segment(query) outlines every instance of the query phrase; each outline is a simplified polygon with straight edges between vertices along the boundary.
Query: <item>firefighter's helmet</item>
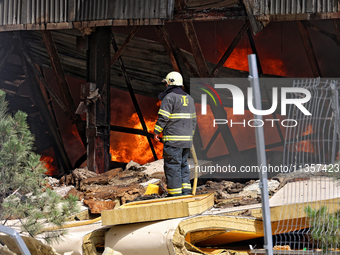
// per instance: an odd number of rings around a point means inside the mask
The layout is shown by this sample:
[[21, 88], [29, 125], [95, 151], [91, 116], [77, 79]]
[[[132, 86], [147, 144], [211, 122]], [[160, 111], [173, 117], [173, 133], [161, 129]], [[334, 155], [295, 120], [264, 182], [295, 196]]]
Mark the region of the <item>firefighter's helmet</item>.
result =
[[165, 79], [163, 79], [163, 82], [165, 82], [170, 86], [183, 86], [183, 80], [182, 76], [179, 72], [173, 71], [169, 73], [168, 73]]

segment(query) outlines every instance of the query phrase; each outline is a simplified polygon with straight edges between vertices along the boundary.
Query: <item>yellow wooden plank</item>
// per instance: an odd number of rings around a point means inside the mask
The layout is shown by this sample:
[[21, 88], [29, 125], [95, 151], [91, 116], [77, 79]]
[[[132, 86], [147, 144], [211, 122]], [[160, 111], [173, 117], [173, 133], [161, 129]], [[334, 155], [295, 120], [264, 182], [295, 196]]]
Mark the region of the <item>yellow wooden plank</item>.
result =
[[103, 211], [101, 212], [102, 222], [103, 226], [107, 225], [111, 225], [131, 223], [152, 221], [176, 218], [185, 217], [203, 212], [211, 207], [214, 202], [214, 194], [204, 194], [206, 195], [192, 196], [186, 196], [174, 198], [157, 199], [153, 200], [136, 202], [129, 203], [116, 209]]

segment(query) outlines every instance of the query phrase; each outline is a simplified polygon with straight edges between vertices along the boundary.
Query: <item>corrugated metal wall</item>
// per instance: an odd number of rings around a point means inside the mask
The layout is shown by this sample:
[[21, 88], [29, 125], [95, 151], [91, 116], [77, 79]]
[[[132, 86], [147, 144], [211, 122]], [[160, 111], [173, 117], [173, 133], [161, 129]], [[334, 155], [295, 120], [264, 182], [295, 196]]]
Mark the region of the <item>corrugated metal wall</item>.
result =
[[291, 14], [314, 13], [319, 13], [338, 12], [339, 8], [340, 0], [252, 0], [253, 5], [254, 15], [265, 15], [270, 14], [268, 15], [281, 14]]
[[103, 20], [112, 19], [118, 20], [137, 19], [168, 19], [172, 18], [172, 14], [174, 7], [174, 0], [0, 0], [0, 25], [29, 24], [61, 23], [63, 22], [84, 21]]

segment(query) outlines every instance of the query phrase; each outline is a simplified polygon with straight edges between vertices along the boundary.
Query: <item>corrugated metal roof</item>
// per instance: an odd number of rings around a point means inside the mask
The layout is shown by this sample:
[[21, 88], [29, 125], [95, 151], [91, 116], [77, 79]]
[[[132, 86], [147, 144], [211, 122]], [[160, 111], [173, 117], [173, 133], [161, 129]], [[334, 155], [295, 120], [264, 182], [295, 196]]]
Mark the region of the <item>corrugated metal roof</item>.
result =
[[[144, 24], [152, 24], [151, 20], [158, 20], [171, 19], [174, 7], [174, 0], [0, 0], [0, 26], [33, 24], [31, 25], [41, 25], [51, 23], [64, 23], [107, 20], [149, 20]], [[104, 25], [110, 25], [109, 22]], [[24, 28], [28, 29], [25, 25]]]
[[339, 10], [340, 0], [251, 0], [253, 8], [254, 15], [260, 15], [291, 14], [300, 14], [317, 13], [321, 13], [338, 12]]

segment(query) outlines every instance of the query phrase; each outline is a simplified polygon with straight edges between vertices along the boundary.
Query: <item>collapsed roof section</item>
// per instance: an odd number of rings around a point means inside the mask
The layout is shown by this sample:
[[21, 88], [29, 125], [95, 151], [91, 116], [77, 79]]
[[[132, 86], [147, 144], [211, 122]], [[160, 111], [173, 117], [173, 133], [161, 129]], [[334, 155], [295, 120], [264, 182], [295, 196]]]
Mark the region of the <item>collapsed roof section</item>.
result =
[[[125, 66], [131, 80], [131, 84], [135, 93], [152, 97], [156, 97], [165, 88], [160, 78], [166, 76], [168, 70], [172, 69], [169, 59], [162, 44], [157, 42], [135, 37], [129, 44], [122, 54]], [[82, 40], [82, 34], [78, 29], [72, 30], [64, 30], [52, 31], [53, 37], [58, 48], [58, 52], [63, 69], [65, 73], [71, 76], [86, 80], [86, 50], [79, 46], [79, 40]], [[43, 66], [52, 67], [40, 32], [35, 31], [28, 33], [23, 33], [23, 39], [28, 46], [28, 50], [34, 62]], [[111, 87], [122, 90], [127, 90], [125, 81], [118, 63], [114, 63], [111, 68]], [[222, 67], [218, 77], [247, 77], [248, 73]], [[185, 82], [189, 84], [191, 73], [181, 61], [179, 64], [183, 71], [182, 72]], [[193, 55], [183, 49], [180, 50], [190, 64], [194, 67], [195, 63]], [[116, 40], [119, 47], [123, 46], [126, 35], [115, 34]], [[210, 71], [216, 66], [211, 62], [206, 62]], [[111, 60], [116, 55], [111, 51]], [[149, 55], [153, 55], [152, 60]]]

